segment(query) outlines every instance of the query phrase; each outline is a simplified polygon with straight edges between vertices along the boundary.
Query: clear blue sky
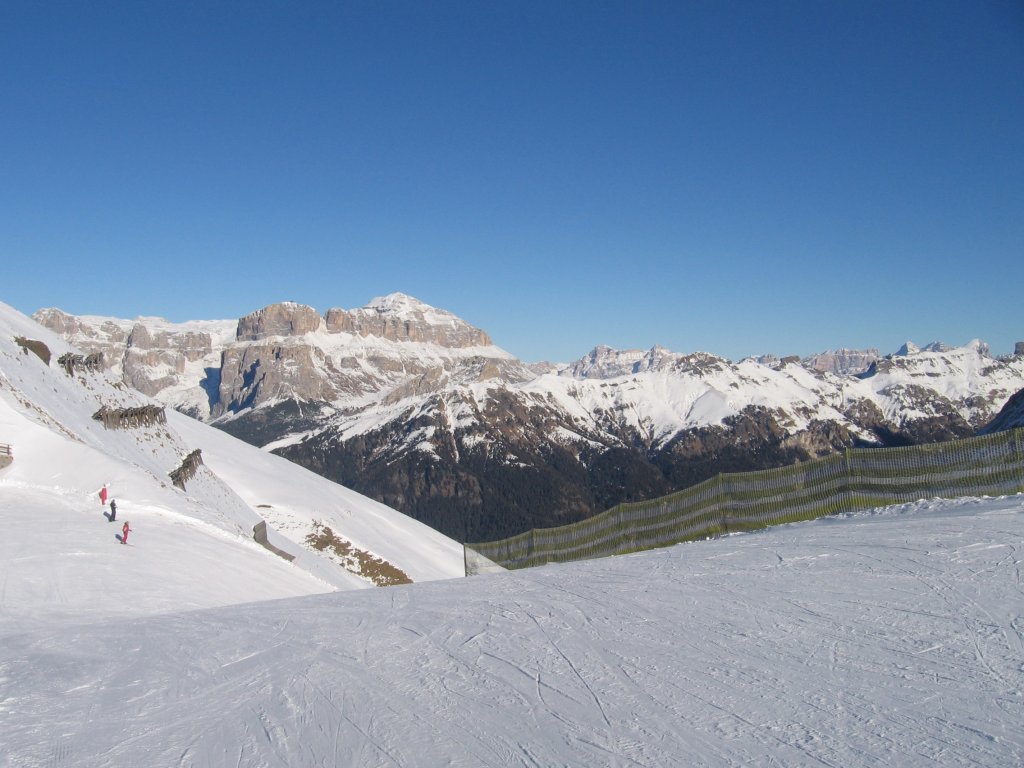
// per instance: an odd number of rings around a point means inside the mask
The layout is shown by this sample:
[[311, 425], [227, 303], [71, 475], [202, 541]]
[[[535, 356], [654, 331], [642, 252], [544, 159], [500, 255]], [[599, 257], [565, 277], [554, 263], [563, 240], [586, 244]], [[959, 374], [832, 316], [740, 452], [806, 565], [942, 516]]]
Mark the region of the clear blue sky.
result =
[[903, 341], [963, 343], [978, 336], [1004, 354], [1024, 335], [1024, 6], [1019, 0], [738, 2], [517, 0], [505, 2], [59, 2], [7, 0], [0, 7], [0, 299], [26, 313], [51, 305], [78, 314], [159, 315], [172, 320], [235, 318], [282, 299], [318, 308], [362, 306], [374, 297], [399, 290], [462, 316], [526, 361], [576, 359], [598, 344], [710, 351], [735, 359], [755, 353], [804, 354], [842, 346], [896, 349]]

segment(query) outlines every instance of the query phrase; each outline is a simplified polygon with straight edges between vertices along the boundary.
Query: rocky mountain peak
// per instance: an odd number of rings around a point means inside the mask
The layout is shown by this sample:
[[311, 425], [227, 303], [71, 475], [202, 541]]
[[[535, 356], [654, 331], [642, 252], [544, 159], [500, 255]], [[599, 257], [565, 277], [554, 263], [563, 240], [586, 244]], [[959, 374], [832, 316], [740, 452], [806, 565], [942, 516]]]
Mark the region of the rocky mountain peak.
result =
[[35, 312], [31, 317], [45, 327], [49, 328], [55, 332], [62, 335], [71, 335], [79, 332], [83, 325], [75, 316], [68, 314], [57, 308], [43, 308]]
[[581, 379], [591, 378], [598, 379], [612, 378], [633, 373], [636, 367], [644, 358], [645, 352], [639, 349], [619, 350], [606, 345], [598, 345], [593, 348], [590, 353], [564, 369], [561, 374]]
[[336, 308], [329, 309], [325, 315], [325, 329], [331, 333], [348, 333], [365, 337], [373, 336], [397, 342], [430, 343], [449, 348], [462, 348], [482, 346], [492, 346], [493, 342], [485, 332], [469, 324], [450, 312], [436, 308], [403, 293], [394, 293], [376, 298], [364, 307], [351, 310]]
[[991, 357], [990, 345], [979, 339], [974, 339], [962, 346], [955, 346], [939, 341], [932, 342], [921, 347], [909, 341], [900, 347], [891, 357], [912, 357], [929, 353], [938, 355], [959, 354], [964, 351], [973, 352], [982, 357]]
[[860, 350], [842, 348], [835, 350], [830, 350], [806, 357], [802, 361], [805, 366], [820, 373], [830, 373], [842, 375], [852, 375], [861, 373], [869, 369], [872, 364], [881, 358], [879, 351], [875, 349]]
[[706, 373], [711, 370], [723, 370], [729, 367], [729, 362], [723, 358], [701, 352], [684, 355], [674, 352], [660, 345], [655, 345], [648, 350], [634, 349], [620, 350], [604, 345], [598, 345], [586, 356], [559, 371], [559, 375], [582, 379], [607, 379], [647, 372], [662, 371]]
[[991, 357], [991, 353], [990, 346], [985, 342], [975, 338], [966, 345], [969, 348], [976, 350], [980, 357]]
[[282, 302], [270, 305], [239, 319], [236, 335], [237, 341], [255, 341], [273, 337], [301, 336], [319, 329], [322, 320], [314, 308], [291, 302]]
[[126, 321], [116, 321], [112, 318], [82, 317], [69, 314], [57, 308], [44, 308], [31, 315], [35, 321], [65, 337], [85, 339], [100, 344], [107, 342], [122, 343], [127, 339], [131, 324]]
[[402, 315], [430, 311], [440, 312], [437, 309], [409, 295], [399, 292], [394, 292], [384, 296], [374, 298], [366, 305], [365, 309], [375, 309], [383, 314], [393, 314]]

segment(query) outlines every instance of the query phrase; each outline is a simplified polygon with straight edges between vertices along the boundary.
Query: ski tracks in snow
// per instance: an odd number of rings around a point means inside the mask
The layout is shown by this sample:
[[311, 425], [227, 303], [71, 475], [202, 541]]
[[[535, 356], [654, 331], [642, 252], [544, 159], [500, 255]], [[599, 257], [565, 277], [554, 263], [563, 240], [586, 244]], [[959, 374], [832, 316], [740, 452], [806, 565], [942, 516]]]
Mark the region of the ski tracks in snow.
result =
[[1024, 695], [1019, 568], [1024, 517], [1014, 515], [910, 515], [810, 524], [600, 561], [444, 582], [320, 596], [11, 635], [0, 649], [0, 708], [6, 744], [0, 747], [0, 766], [94, 765], [104, 768], [147, 764], [202, 768], [301, 768], [330, 765], [495, 767], [573, 765], [628, 766], [702, 765], [911, 766], [1014, 766], [1024, 763]]

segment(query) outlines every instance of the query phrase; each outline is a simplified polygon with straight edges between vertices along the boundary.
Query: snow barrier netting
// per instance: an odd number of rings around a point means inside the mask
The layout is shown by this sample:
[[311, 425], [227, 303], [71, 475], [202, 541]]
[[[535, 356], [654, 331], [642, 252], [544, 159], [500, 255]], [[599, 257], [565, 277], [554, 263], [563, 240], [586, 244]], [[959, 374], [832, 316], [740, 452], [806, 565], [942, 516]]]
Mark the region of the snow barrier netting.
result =
[[735, 532], [929, 498], [1013, 494], [1024, 490], [1024, 428], [950, 442], [905, 447], [851, 449], [819, 459], [769, 470], [719, 475], [692, 487], [658, 499], [622, 504], [578, 523], [543, 529], [534, 529], [503, 540], [465, 545], [466, 575], [622, 554]]

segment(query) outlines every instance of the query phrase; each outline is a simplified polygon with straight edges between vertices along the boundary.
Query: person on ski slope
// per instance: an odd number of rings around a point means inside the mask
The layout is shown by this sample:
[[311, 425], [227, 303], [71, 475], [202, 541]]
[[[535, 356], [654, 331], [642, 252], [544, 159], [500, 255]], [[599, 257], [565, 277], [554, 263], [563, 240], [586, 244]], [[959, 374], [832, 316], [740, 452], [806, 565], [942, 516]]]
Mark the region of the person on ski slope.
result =
[[102, 505], [106, 505], [107, 498], [108, 494], [108, 489], [107, 484], [104, 484], [102, 488], [100, 489], [99, 494], [100, 499]]
[[113, 522], [116, 518], [116, 501], [113, 499], [111, 499], [110, 504], [110, 512], [109, 521]]
[[129, 526], [128, 521], [125, 521], [122, 530], [122, 536], [121, 543], [126, 545], [129, 532], [132, 530]]

